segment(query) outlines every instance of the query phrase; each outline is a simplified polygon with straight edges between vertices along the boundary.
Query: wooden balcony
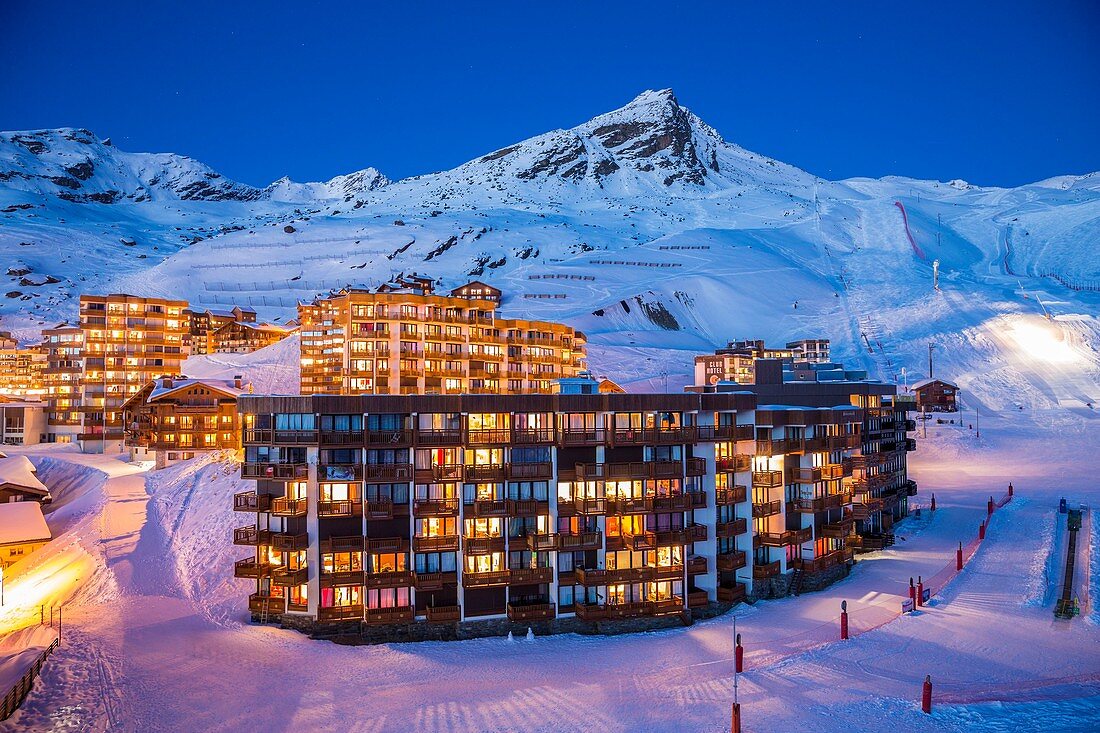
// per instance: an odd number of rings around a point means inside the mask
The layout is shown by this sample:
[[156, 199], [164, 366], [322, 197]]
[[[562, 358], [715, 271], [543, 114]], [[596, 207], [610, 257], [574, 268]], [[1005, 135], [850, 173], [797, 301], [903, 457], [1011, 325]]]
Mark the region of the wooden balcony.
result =
[[390, 537], [370, 537], [366, 539], [366, 551], [372, 554], [380, 554], [403, 553], [409, 551], [410, 543], [407, 538], [396, 536]]
[[514, 480], [547, 480], [553, 477], [553, 465], [549, 462], [537, 462], [535, 463], [513, 463], [507, 465], [507, 478]]
[[687, 591], [687, 608], [698, 608], [707, 606], [709, 603], [709, 598], [707, 592], [704, 590]]
[[585, 516], [595, 516], [607, 514], [607, 500], [601, 496], [594, 498], [580, 498], [567, 500], [559, 499], [557, 504], [558, 516], [563, 517], [582, 515]]
[[[388, 520], [394, 517], [395, 506], [391, 499], [379, 499], [375, 500], [367, 500], [364, 504], [363, 512], [365, 517], [369, 520]], [[405, 506], [406, 511], [408, 506]]]
[[303, 463], [288, 463], [284, 464], [268, 463], [243, 463], [241, 467], [241, 476], [245, 479], [296, 480], [304, 480], [308, 478], [308, 465]]
[[545, 515], [549, 514], [549, 502], [532, 499], [508, 499], [506, 502], [506, 515], [512, 517], [520, 517], [541, 515]]
[[634, 533], [624, 531], [622, 535], [623, 539], [631, 549], [638, 551], [655, 549], [659, 547], [680, 546], [686, 545], [699, 541], [705, 541], [707, 537], [707, 526], [700, 524], [692, 524], [682, 529], [653, 531], [646, 531]]
[[449, 572], [413, 572], [412, 574], [412, 583], [416, 590], [421, 591], [431, 591], [442, 590], [445, 585], [457, 585], [457, 573], [453, 571]]
[[774, 488], [783, 486], [783, 471], [757, 471], [752, 473], [752, 484], [754, 488]]
[[697, 429], [693, 426], [684, 426], [680, 427], [652, 428], [628, 429], [615, 429], [608, 432], [611, 446], [652, 445], [682, 445], [696, 442]]
[[556, 605], [552, 603], [548, 602], [544, 603], [517, 604], [509, 603], [507, 606], [507, 615], [510, 621], [515, 622], [525, 622], [554, 619], [556, 615]]
[[561, 551], [574, 551], [597, 550], [603, 548], [603, 534], [599, 531], [592, 531], [588, 532], [582, 532], [574, 534], [570, 533], [560, 533], [553, 535], [554, 539], [554, 547]]
[[510, 571], [511, 575], [509, 583], [512, 585], [524, 585], [547, 584], [553, 582], [553, 568], [548, 567], [528, 567], [512, 568]]
[[677, 614], [683, 611], [685, 607], [684, 599], [679, 596], [674, 596], [669, 598], [649, 601], [650, 607], [649, 613], [655, 616], [659, 616]]
[[468, 464], [464, 466], [465, 475], [465, 480], [472, 483], [483, 482], [500, 482], [506, 480], [507, 473], [506, 468], [503, 464]]
[[850, 561], [853, 557], [853, 549], [844, 547], [830, 552], [818, 557], [810, 559], [793, 559], [788, 562], [789, 567], [793, 569], [800, 569], [806, 574], [821, 572], [837, 565]]
[[353, 570], [326, 572], [322, 571], [319, 575], [319, 583], [322, 588], [341, 586], [362, 586], [364, 583], [364, 572], [361, 568], [360, 570]]
[[505, 445], [511, 442], [512, 434], [510, 430], [506, 428], [502, 429], [469, 429], [467, 432], [467, 443], [479, 445]]
[[687, 476], [702, 476], [706, 475], [706, 461], [704, 458], [694, 457], [685, 460], [685, 472]]
[[491, 517], [504, 517], [508, 515], [508, 501], [502, 498], [500, 499], [481, 499], [477, 500], [472, 504], [466, 505], [465, 515], [484, 518]]
[[424, 483], [449, 482], [461, 482], [463, 479], [465, 466], [461, 464], [441, 464], [422, 468], [418, 467], [414, 469], [414, 478], [417, 482]]
[[501, 536], [468, 536], [463, 538], [462, 543], [465, 554], [470, 555], [481, 555], [504, 552], [505, 548], [505, 537]]
[[475, 573], [463, 572], [462, 577], [462, 583], [464, 587], [484, 587], [504, 585], [508, 585], [511, 580], [511, 570], [501, 570], [497, 571], [477, 572]]
[[512, 441], [514, 444], [527, 445], [546, 445], [553, 444], [556, 439], [556, 434], [554, 428], [543, 428], [539, 429], [525, 428], [518, 428], [513, 431]]
[[295, 586], [303, 584], [307, 581], [307, 569], [303, 567], [291, 570], [283, 566], [278, 566], [272, 569], [271, 577], [273, 584], [281, 586]]
[[306, 498], [296, 499], [282, 497], [271, 500], [270, 513], [275, 516], [290, 517], [304, 517], [307, 513], [307, 502]]
[[820, 529], [820, 535], [829, 538], [842, 539], [852, 533], [853, 523], [852, 519], [845, 519], [838, 522], [822, 525]]
[[274, 566], [266, 562], [261, 562], [253, 558], [245, 558], [234, 563], [234, 577], [239, 578], [261, 578], [270, 576]]
[[730, 506], [736, 504], [746, 502], [748, 495], [747, 486], [736, 485], [728, 488], [720, 488], [716, 490], [716, 503], [720, 506]]
[[860, 447], [860, 437], [857, 433], [852, 435], [832, 436], [827, 437], [827, 446], [830, 451], [855, 449]]
[[361, 552], [364, 548], [364, 537], [360, 535], [353, 535], [349, 536], [336, 536], [323, 539], [319, 541], [319, 553], [326, 554], [342, 552]]
[[254, 593], [249, 595], [249, 612], [256, 614], [269, 614], [273, 616], [281, 614], [286, 611], [286, 599], [282, 596], [277, 596], [268, 594]]
[[725, 425], [697, 426], [697, 440], [701, 442], [720, 441], [730, 441], [753, 440], [755, 436], [755, 427], [751, 425]]
[[455, 623], [461, 621], [461, 607], [457, 605], [451, 606], [440, 606], [428, 607], [424, 609], [427, 621], [431, 623]]
[[577, 479], [583, 481], [604, 479], [611, 480], [670, 478], [682, 477], [684, 468], [679, 461], [642, 461], [638, 462], [608, 463], [579, 463], [575, 465]]
[[365, 432], [361, 430], [355, 431], [327, 431], [323, 430], [319, 432], [319, 445], [324, 446], [359, 447], [364, 445]]
[[777, 576], [779, 575], [781, 567], [780, 561], [775, 561], [770, 563], [753, 565], [753, 579], [765, 579]]
[[321, 622], [354, 621], [359, 621], [363, 619], [364, 609], [362, 605], [349, 605], [345, 606], [319, 607], [317, 610], [317, 620]]
[[789, 503], [792, 511], [803, 513], [816, 513], [826, 511], [832, 509], [840, 508], [851, 502], [851, 494], [847, 493], [842, 493], [813, 498], [798, 498]]
[[745, 584], [741, 583], [733, 583], [726, 585], [720, 585], [717, 590], [717, 597], [719, 602], [730, 603], [739, 603], [745, 600], [747, 593]]
[[422, 537], [414, 537], [412, 545], [415, 552], [453, 551], [459, 550], [459, 537], [456, 535], [442, 535], [444, 536]]
[[782, 532], [766, 532], [757, 534], [761, 545], [767, 547], [783, 547], [788, 545], [801, 544], [813, 540], [813, 529], [808, 527], [796, 530], [790, 530]]
[[751, 470], [751, 456], [746, 454], [736, 454], [736, 455], [720, 458], [716, 458], [716, 471], [725, 473], [736, 472], [747, 472]]
[[744, 518], [739, 518], [726, 522], [720, 522], [716, 524], [716, 536], [723, 538], [730, 538], [742, 535], [748, 532], [748, 521]]
[[385, 588], [406, 587], [413, 584], [413, 574], [408, 571], [398, 571], [388, 571], [370, 572], [366, 574], [364, 581], [365, 588]]
[[417, 445], [426, 447], [431, 446], [461, 446], [463, 443], [463, 431], [458, 429], [446, 429], [442, 430], [420, 430], [415, 436]]
[[369, 431], [365, 433], [365, 445], [369, 447], [390, 447], [397, 448], [410, 446], [413, 442], [413, 431], [406, 429], [396, 429], [398, 430], [375, 431]]
[[705, 556], [693, 555], [688, 558], [686, 565], [687, 575], [692, 576], [702, 574], [706, 574], [708, 570], [707, 558]]
[[423, 517], [439, 517], [458, 516], [459, 503], [458, 498], [441, 498], [439, 499], [415, 499], [413, 505], [413, 509], [416, 516]]
[[747, 556], [746, 552], [737, 550], [717, 554], [716, 566], [718, 570], [724, 572], [732, 572], [737, 570], [746, 566], [747, 562]]
[[363, 466], [360, 474], [363, 480], [370, 483], [408, 482], [412, 480], [414, 474], [412, 465], [405, 463], [395, 463], [393, 464], [367, 464]]
[[778, 500], [761, 503], [753, 503], [751, 513], [753, 518], [759, 518], [771, 516], [781, 513], [783, 509], [783, 503]]
[[342, 500], [318, 501], [317, 508], [317, 513], [319, 517], [326, 518], [351, 517], [362, 516], [362, 502], [358, 499], [352, 500]]
[[415, 615], [414, 609], [410, 606], [401, 606], [401, 607], [366, 609], [365, 622], [370, 625], [398, 624], [409, 623], [413, 622]]
[[255, 525], [235, 528], [233, 532], [233, 544], [248, 546], [269, 545], [272, 532], [269, 530], [259, 530]]
[[611, 617], [607, 606], [602, 604], [593, 604], [577, 603], [574, 608], [576, 617], [583, 620], [593, 622], [607, 620]]

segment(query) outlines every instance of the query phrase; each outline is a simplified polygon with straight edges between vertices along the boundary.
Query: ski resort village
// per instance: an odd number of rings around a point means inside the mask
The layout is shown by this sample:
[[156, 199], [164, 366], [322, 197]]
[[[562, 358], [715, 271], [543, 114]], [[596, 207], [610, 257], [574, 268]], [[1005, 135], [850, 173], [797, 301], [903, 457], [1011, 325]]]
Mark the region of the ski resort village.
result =
[[576, 126], [505, 144], [451, 170], [392, 181], [373, 167], [317, 183], [241, 184], [186, 156], [135, 152], [103, 131], [61, 127], [0, 134], [0, 731], [792, 731], [1079, 731], [1100, 729], [1100, 520], [1091, 509], [1100, 499], [1100, 174], [1066, 175], [1012, 188], [897, 177], [829, 179], [732, 144], [665, 88]]

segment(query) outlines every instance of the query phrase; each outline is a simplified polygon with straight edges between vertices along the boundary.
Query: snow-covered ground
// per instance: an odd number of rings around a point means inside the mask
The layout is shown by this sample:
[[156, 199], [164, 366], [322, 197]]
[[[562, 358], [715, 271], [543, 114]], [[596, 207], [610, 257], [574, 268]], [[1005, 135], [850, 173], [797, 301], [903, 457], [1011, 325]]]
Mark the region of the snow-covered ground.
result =
[[[747, 730], [787, 730], [810, 725], [819, 730], [1023, 730], [1040, 710], [1048, 731], [1080, 731], [1100, 725], [1100, 637], [1093, 617], [1055, 623], [1050, 605], [1032, 600], [1045, 577], [1056, 534], [1045, 530], [1060, 496], [1095, 505], [1099, 495], [1086, 456], [1100, 448], [1100, 439], [1076, 414], [1056, 423], [1065, 440], [1053, 440], [1048, 415], [1009, 410], [985, 415], [980, 439], [964, 425], [933, 425], [911, 460], [924, 511], [899, 527], [897, 546], [862, 559], [851, 577], [820, 593], [740, 607], [732, 614], [682, 629], [611, 638], [574, 636], [355, 647], [312, 641], [294, 632], [248, 625], [244, 605], [247, 582], [232, 580], [232, 493], [242, 487], [229, 459], [198, 459], [153, 474], [104, 456], [28, 451], [56, 498], [49, 517], [58, 536], [10, 579], [13, 596], [36, 602], [41, 572], [68, 580], [50, 599], [68, 598], [66, 643], [53, 657], [24, 708], [0, 730], [302, 730], [423, 731], [724, 730], [732, 697], [732, 636], [734, 620], [745, 642], [747, 667], [738, 688]], [[987, 538], [962, 572], [921, 613], [889, 620], [912, 576], [929, 577], [952, 561], [957, 542], [973, 539], [990, 495], [1000, 497], [1011, 480], [1017, 497], [994, 515]], [[835, 641], [840, 600], [848, 600], [855, 636], [848, 642]], [[920, 684], [925, 674], [933, 675], [936, 705], [931, 717], [919, 713]], [[939, 507], [933, 516], [926, 507], [933, 490]]]

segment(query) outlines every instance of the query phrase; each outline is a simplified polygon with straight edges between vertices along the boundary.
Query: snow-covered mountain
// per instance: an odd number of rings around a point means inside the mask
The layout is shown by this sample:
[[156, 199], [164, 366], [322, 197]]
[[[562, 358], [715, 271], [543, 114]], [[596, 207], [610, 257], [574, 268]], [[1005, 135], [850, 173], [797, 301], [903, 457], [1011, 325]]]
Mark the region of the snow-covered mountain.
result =
[[[888, 377], [923, 373], [928, 340], [958, 359], [949, 372], [977, 399], [1084, 404], [1100, 382], [1099, 328], [1100, 288], [1100, 175], [1062, 176], [1012, 189], [894, 177], [829, 181], [733, 144], [664, 91], [646, 91], [625, 106], [572, 128], [517, 142], [450, 170], [391, 182], [371, 167], [324, 183], [277, 182], [261, 190], [234, 183], [187, 157], [122, 152], [82, 130], [0, 134], [0, 278], [0, 327], [32, 341], [41, 327], [74, 315], [78, 292], [111, 290], [184, 297], [203, 307], [250, 303], [269, 319], [291, 317], [296, 301], [347, 285], [378, 285], [403, 272], [431, 275], [452, 286], [474, 276], [505, 289], [504, 314], [566, 320], [590, 335], [592, 366], [635, 386], [674, 386], [687, 380], [692, 355], [742, 336], [780, 341], [819, 334], [833, 339], [837, 355]], [[1019, 324], [1041, 331], [1073, 353], [1056, 367], [1074, 370], [1058, 384], [1077, 384], [1073, 395], [1032, 387], [1046, 378], [1020, 363]], [[940, 291], [931, 290], [932, 260], [940, 261]]]

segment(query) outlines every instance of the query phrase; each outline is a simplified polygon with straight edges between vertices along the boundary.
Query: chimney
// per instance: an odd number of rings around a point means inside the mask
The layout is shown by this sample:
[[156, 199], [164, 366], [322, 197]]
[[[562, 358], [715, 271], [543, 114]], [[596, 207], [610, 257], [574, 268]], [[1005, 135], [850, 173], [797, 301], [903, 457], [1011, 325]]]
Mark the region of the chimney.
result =
[[161, 387], [165, 389], [171, 389], [173, 386], [173, 381], [171, 377], [163, 377], [161, 383]]
[[237, 389], [241, 389], [242, 385], [243, 375], [235, 375], [233, 378], [233, 386]]

